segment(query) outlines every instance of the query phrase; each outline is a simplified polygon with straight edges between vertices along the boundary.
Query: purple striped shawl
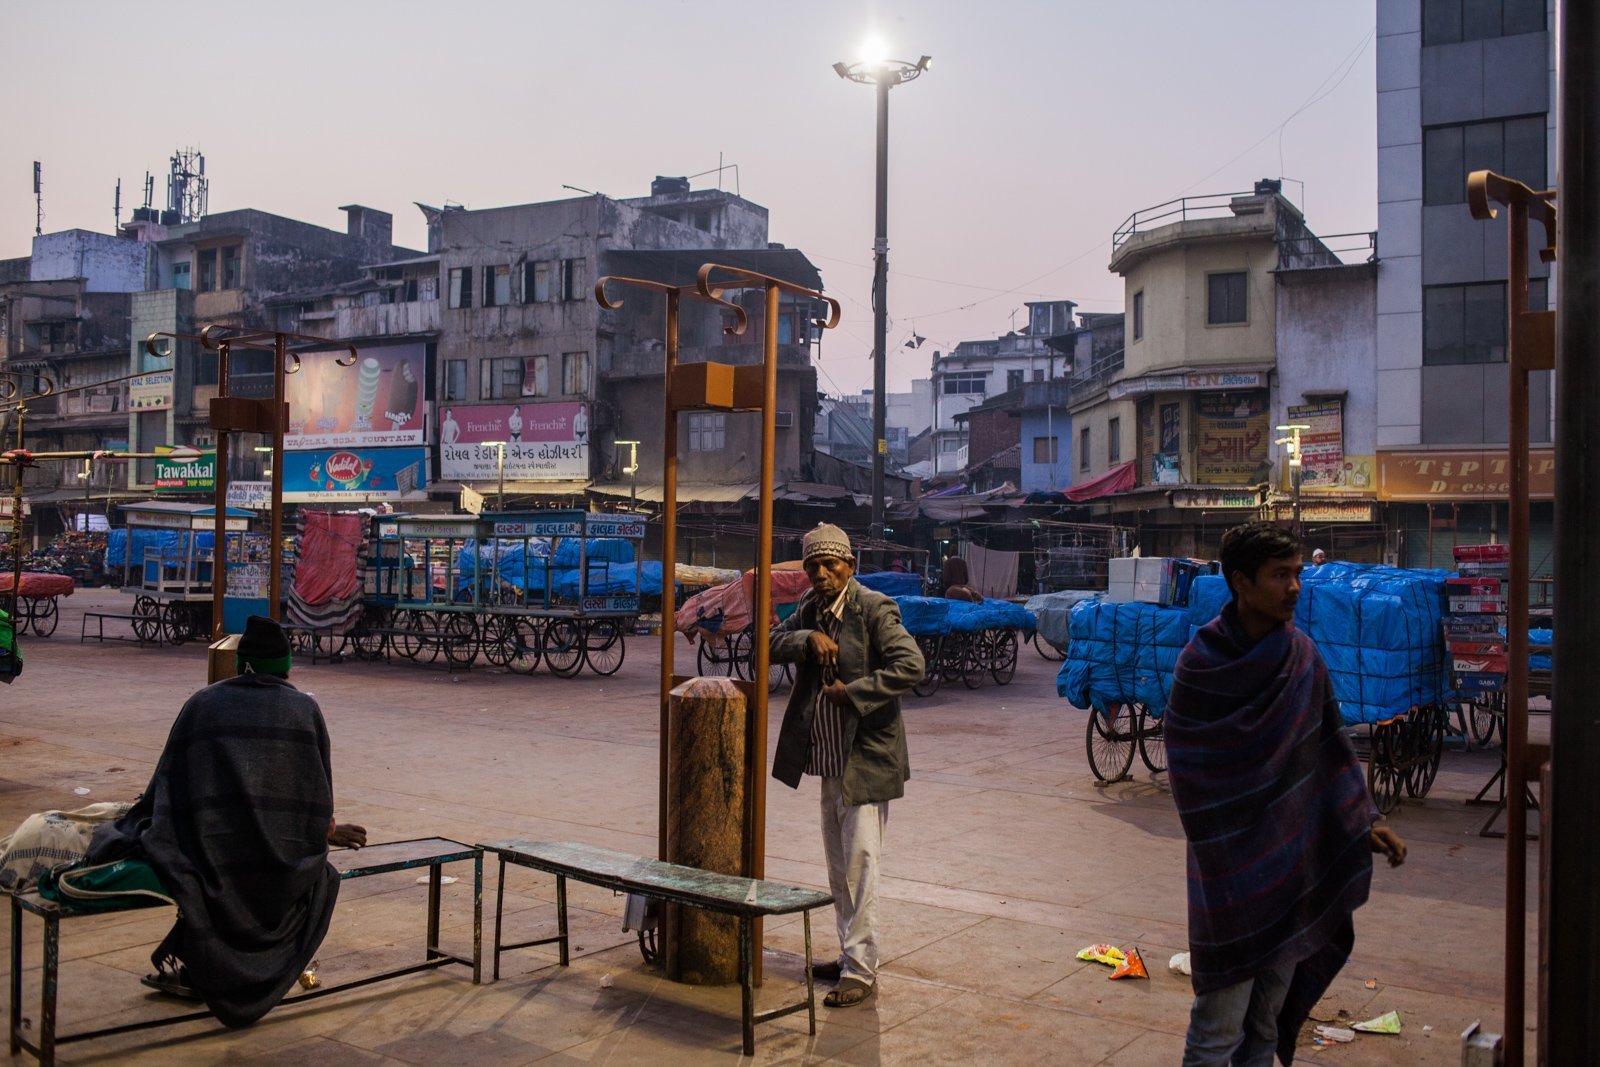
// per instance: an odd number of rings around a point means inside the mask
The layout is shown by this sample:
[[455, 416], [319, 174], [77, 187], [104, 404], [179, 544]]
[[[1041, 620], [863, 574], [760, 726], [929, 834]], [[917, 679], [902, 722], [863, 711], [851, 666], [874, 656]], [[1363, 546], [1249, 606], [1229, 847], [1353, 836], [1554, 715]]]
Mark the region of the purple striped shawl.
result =
[[1180, 657], [1164, 726], [1171, 787], [1186, 835], [1191, 962], [1196, 993], [1223, 989], [1276, 966], [1299, 965], [1279, 1026], [1291, 1057], [1300, 1023], [1343, 964], [1353, 943], [1352, 912], [1367, 900], [1371, 877], [1370, 826], [1377, 816], [1359, 762], [1343, 729], [1324, 663], [1311, 640], [1292, 625], [1279, 626], [1251, 647], [1232, 606], [1195, 634]]

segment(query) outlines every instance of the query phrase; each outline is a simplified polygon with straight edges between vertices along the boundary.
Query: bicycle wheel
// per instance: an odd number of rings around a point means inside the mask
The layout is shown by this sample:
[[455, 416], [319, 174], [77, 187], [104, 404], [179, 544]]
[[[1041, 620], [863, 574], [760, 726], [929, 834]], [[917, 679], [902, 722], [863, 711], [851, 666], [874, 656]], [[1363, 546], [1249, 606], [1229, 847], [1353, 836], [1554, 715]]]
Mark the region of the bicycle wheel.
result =
[[507, 664], [513, 671], [523, 674], [532, 674], [537, 668], [541, 658], [542, 628], [539, 619], [529, 616], [516, 616], [512, 625], [511, 647]]
[[754, 676], [753, 655], [753, 635], [748, 629], [734, 635], [729, 639], [726, 649], [726, 676], [744, 681], [752, 681]]
[[985, 635], [980, 633], [967, 636], [965, 653], [961, 670], [961, 680], [968, 689], [976, 689], [982, 686], [989, 673], [991, 659], [989, 643]]
[[942, 672], [940, 666], [940, 638], [923, 636], [916, 639], [921, 649], [925, 664], [923, 678], [913, 685], [913, 692], [920, 697], [930, 696], [939, 689], [942, 679]]
[[462, 612], [452, 612], [443, 616], [438, 627], [438, 643], [447, 660], [455, 665], [470, 665], [476, 658], [478, 647], [478, 630], [473, 616]]
[[516, 652], [516, 621], [510, 616], [499, 614], [490, 614], [485, 617], [481, 640], [483, 654], [489, 663], [496, 666], [507, 666]]
[[598, 675], [607, 676], [615, 674], [625, 659], [625, 639], [621, 626], [614, 619], [595, 619], [588, 623], [585, 632], [585, 658], [591, 670]]
[[1487, 747], [1493, 743], [1497, 727], [1503, 720], [1503, 716], [1498, 712], [1495, 701], [1491, 698], [1480, 697], [1479, 700], [1471, 702], [1465, 706], [1467, 723], [1472, 740], [1480, 747]]
[[990, 672], [996, 684], [1003, 686], [1011, 682], [1015, 674], [1018, 656], [1018, 642], [1016, 630], [1003, 630], [995, 634], [990, 643]]
[[59, 607], [54, 596], [36, 600], [29, 621], [34, 634], [40, 637], [49, 637], [54, 633], [59, 623]]
[[561, 677], [571, 677], [581, 670], [585, 652], [583, 632], [579, 623], [570, 619], [551, 619], [545, 627], [542, 636], [542, 655], [551, 672]]
[[153, 598], [141, 595], [136, 597], [131, 614], [133, 615], [132, 626], [137, 637], [142, 642], [160, 642], [162, 631], [162, 614], [161, 607]]
[[1167, 766], [1162, 721], [1150, 715], [1147, 707], [1140, 704], [1138, 719], [1138, 747], [1140, 758], [1152, 774], [1165, 773]]
[[1090, 709], [1086, 733], [1086, 747], [1090, 768], [1098, 780], [1109, 783], [1128, 777], [1135, 751], [1134, 720], [1132, 706], [1118, 703], [1104, 711]]
[[1066, 653], [1044, 639], [1041, 633], [1036, 630], [1031, 641], [1039, 655], [1046, 660], [1059, 662], [1066, 658]]

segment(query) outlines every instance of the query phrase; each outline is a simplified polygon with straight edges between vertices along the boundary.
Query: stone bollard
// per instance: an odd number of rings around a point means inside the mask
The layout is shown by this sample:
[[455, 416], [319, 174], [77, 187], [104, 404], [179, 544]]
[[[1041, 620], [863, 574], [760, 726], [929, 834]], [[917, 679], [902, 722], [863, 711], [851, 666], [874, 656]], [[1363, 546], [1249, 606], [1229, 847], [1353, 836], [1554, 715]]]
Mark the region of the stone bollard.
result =
[[[669, 693], [667, 860], [718, 873], [736, 875], [741, 872], [744, 800], [746, 705], [744, 693], [727, 678], [695, 678], [683, 683]], [[669, 906], [665, 910], [662, 928], [666, 976], [671, 980], [698, 985], [730, 984], [738, 980], [737, 919], [693, 908]]]

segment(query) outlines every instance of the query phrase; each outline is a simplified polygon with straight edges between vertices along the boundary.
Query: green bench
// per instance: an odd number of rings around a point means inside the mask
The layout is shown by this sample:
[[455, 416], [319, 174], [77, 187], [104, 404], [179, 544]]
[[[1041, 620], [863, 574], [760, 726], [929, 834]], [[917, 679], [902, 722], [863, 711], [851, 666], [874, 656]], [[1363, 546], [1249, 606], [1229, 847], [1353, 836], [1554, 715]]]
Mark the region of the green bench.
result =
[[[566, 888], [567, 879], [733, 916], [738, 918], [739, 975], [742, 992], [742, 1030], [744, 1055], [754, 1055], [754, 1026], [803, 1010], [808, 1012], [810, 1034], [817, 1033], [809, 910], [834, 903], [830, 894], [776, 882], [721, 874], [578, 843], [510, 839], [483, 843], [479, 847], [499, 858], [492, 973], [497, 980], [501, 952], [550, 943], [558, 945], [561, 966], [570, 964]], [[756, 949], [753, 943], [753, 925], [756, 918], [803, 913], [805, 936], [806, 1000], [760, 1013], [754, 1011], [754, 976]], [[503, 899], [507, 863], [555, 875], [558, 933], [555, 937], [512, 943], [502, 942]]]
[[[330, 851], [329, 859], [343, 880], [427, 867], [429, 872], [425, 961], [334, 985], [322, 986], [284, 998], [279, 1007], [296, 1004], [351, 989], [455, 963], [472, 967], [474, 985], [481, 981], [482, 889], [482, 849], [443, 838], [427, 838]], [[35, 892], [11, 894], [10, 1008], [9, 1027], [11, 1055], [27, 1050], [44, 1067], [53, 1067], [57, 1045], [210, 1018], [210, 1011], [194, 1011], [71, 1034], [57, 1034], [57, 1009], [60, 921], [92, 914], [107, 914], [107, 910], [81, 911], [42, 898]], [[472, 954], [469, 959], [439, 950], [441, 864], [471, 860], [474, 865], [474, 916]], [[22, 1013], [22, 941], [24, 912], [39, 916], [43, 922], [43, 949], [37, 1045], [25, 1039]]]

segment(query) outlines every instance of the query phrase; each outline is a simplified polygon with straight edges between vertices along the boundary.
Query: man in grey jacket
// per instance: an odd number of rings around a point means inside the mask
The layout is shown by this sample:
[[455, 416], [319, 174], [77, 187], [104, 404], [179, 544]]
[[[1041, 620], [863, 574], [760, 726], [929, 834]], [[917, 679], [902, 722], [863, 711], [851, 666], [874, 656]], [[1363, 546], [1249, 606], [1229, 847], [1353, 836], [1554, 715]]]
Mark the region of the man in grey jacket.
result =
[[899, 697], [925, 676], [923, 655], [902, 624], [898, 606], [891, 598], [865, 588], [853, 579], [853, 554], [847, 533], [836, 526], [821, 523], [803, 538], [804, 565], [813, 589], [771, 639], [772, 660], [797, 663], [797, 677], [781, 727], [773, 767], [774, 778], [797, 788], [803, 773], [821, 778], [821, 824], [842, 954], [835, 961], [814, 967], [816, 977], [839, 982], [823, 1003], [834, 1008], [860, 1004], [875, 992], [879, 956], [877, 912], [878, 867], [889, 801], [903, 795], [910, 769]]

